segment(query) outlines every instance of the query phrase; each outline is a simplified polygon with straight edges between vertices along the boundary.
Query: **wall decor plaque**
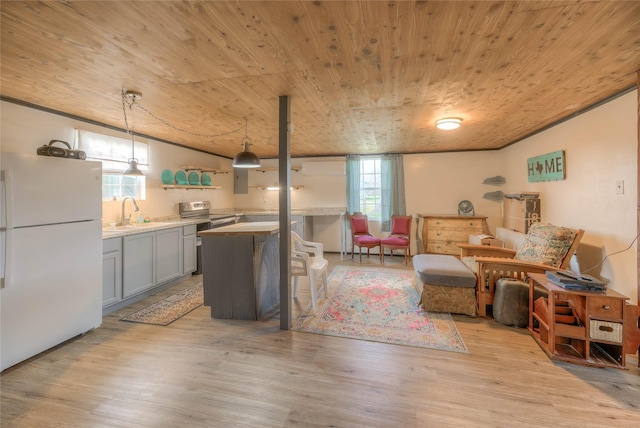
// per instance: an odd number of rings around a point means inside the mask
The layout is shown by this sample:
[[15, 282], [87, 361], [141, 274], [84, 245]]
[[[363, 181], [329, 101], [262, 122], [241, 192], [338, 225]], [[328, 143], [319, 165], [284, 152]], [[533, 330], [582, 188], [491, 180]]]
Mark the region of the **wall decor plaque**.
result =
[[530, 158], [527, 161], [527, 166], [528, 182], [553, 181], [564, 180], [566, 177], [565, 151], [561, 150], [554, 152]]

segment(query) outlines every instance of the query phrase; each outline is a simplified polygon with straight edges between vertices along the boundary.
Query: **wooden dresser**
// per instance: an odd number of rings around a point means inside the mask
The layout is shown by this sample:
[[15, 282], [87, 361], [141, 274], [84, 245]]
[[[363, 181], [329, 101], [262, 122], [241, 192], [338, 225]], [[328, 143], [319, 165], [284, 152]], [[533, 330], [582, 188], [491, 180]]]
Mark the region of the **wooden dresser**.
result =
[[421, 248], [423, 253], [447, 254], [459, 256], [460, 250], [457, 245], [459, 243], [468, 243], [470, 234], [489, 234], [486, 216], [471, 216], [449, 215], [423, 214], [417, 214], [418, 249]]

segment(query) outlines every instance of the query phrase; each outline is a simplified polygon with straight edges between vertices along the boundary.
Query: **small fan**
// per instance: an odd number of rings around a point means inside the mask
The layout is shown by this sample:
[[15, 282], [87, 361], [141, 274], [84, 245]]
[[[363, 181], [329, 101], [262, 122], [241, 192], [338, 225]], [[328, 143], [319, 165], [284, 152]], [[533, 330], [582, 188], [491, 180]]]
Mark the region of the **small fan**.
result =
[[464, 200], [458, 203], [458, 214], [461, 215], [466, 215], [471, 216], [475, 215], [475, 213], [473, 205], [470, 201], [466, 200]]

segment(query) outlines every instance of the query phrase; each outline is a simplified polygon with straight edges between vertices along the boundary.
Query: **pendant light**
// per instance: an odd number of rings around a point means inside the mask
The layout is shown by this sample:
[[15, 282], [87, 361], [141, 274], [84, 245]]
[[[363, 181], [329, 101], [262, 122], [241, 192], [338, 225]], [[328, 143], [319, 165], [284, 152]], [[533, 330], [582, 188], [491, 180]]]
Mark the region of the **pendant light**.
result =
[[130, 100], [128, 105], [132, 106], [135, 101], [143, 96], [140, 92], [129, 90], [124, 93], [124, 89], [122, 95], [123, 110], [125, 122], [127, 133], [131, 135], [132, 147], [132, 157], [128, 161], [128, 168], [121, 175], [134, 176], [144, 176], [143, 172], [138, 168], [138, 161], [135, 157], [135, 145], [133, 129], [130, 131], [127, 119], [126, 112], [126, 108], [125, 103], [127, 98]]
[[135, 157], [135, 143], [133, 133], [131, 133], [132, 141], [132, 157], [128, 161], [129, 167], [124, 171], [122, 175], [133, 176], [144, 176], [143, 172], [139, 169], [137, 165], [138, 161]]
[[232, 166], [235, 168], [257, 168], [261, 166], [260, 158], [257, 155], [250, 151], [250, 147], [251, 143], [248, 134], [248, 121], [249, 120], [245, 119], [245, 136], [242, 143], [243, 147], [243, 151], [235, 155], [233, 159]]

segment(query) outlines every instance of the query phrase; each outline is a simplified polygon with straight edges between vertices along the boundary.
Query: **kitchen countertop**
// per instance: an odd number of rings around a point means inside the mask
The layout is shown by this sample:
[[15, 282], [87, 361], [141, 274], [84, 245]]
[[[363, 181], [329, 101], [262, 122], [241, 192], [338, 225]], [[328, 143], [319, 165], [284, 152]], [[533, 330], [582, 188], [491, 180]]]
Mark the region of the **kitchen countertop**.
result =
[[[111, 229], [107, 226], [103, 224], [102, 234], [102, 238], [106, 239], [165, 229], [169, 228], [202, 223], [207, 221], [202, 219], [183, 219], [179, 217], [171, 217], [169, 216], [150, 223], [131, 224], [126, 226], [117, 226], [115, 230]], [[343, 207], [319, 207], [315, 208], [291, 209], [291, 216], [338, 216], [347, 210]], [[230, 208], [226, 209], [211, 209], [210, 215], [228, 214], [245, 215], [278, 215], [279, 211], [276, 209], [271, 210], [262, 208]], [[221, 228], [214, 230], [220, 230]]]
[[[318, 208], [313, 208], [291, 209], [291, 215], [294, 216], [339, 216], [341, 213], [346, 211], [346, 207], [316, 207]], [[277, 209], [251, 208], [229, 208], [227, 209], [212, 209], [210, 214], [236, 214], [243, 215], [241, 214], [250, 215], [277, 215], [280, 211]]]
[[179, 218], [175, 220], [163, 221], [153, 221], [149, 223], [137, 223], [124, 226], [116, 226], [115, 230], [111, 229], [108, 227], [102, 229], [102, 238], [106, 239], [142, 233], [183, 226], [207, 222], [207, 219], [181, 219]]
[[279, 233], [279, 221], [270, 221], [268, 222], [254, 222], [238, 223], [213, 229], [199, 231], [198, 236], [204, 237], [213, 236], [247, 235], [271, 235]]

